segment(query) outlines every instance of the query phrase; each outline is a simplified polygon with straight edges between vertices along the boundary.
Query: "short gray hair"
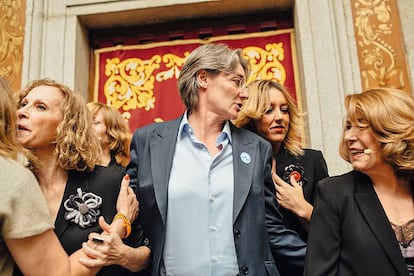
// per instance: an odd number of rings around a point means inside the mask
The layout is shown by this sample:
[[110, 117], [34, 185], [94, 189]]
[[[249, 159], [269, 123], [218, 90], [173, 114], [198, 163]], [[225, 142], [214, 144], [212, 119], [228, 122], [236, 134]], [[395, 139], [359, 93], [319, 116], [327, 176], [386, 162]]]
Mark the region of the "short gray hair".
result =
[[250, 66], [249, 61], [243, 57], [242, 49], [231, 49], [225, 44], [219, 43], [221, 44], [207, 44], [200, 46], [194, 50], [192, 52], [188, 57], [181, 70], [177, 84], [181, 99], [184, 104], [189, 111], [190, 112], [197, 106], [199, 98], [198, 93], [199, 88], [197, 80], [197, 74], [199, 71], [204, 69], [213, 72], [219, 72], [219, 70], [234, 71], [239, 64], [241, 65], [245, 73], [247, 79], [249, 74]]

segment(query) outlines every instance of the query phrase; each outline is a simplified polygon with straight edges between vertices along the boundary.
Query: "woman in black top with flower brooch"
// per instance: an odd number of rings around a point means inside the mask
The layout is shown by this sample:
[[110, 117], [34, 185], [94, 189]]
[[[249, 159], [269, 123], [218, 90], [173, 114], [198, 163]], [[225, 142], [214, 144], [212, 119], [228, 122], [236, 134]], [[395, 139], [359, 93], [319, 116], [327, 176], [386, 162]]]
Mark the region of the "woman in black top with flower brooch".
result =
[[[81, 96], [63, 85], [48, 79], [42, 79], [30, 83], [18, 95], [18, 133], [17, 140], [37, 157], [39, 164], [32, 164], [32, 170], [37, 178], [47, 202], [50, 213], [55, 222], [55, 231], [67, 254], [77, 258], [81, 257], [81, 263], [92, 268], [85, 267], [85, 271], [96, 273], [96, 267], [103, 267], [97, 275], [128, 275], [128, 270], [137, 271], [143, 269], [148, 265], [150, 256], [150, 249], [145, 245], [141, 229], [131, 229], [131, 222], [137, 214], [128, 207], [129, 201], [134, 202], [135, 194], [128, 189], [126, 202], [117, 202], [123, 173], [116, 169], [97, 166], [100, 150], [99, 141], [92, 128], [92, 119]], [[101, 220], [98, 225], [99, 215], [112, 225], [110, 227]], [[120, 239], [129, 236], [133, 243]], [[91, 241], [90, 235], [94, 235], [96, 242]], [[117, 251], [116, 257], [109, 253]], [[100, 235], [103, 229], [107, 231]]]
[[[258, 134], [270, 142], [273, 150], [275, 165], [272, 173], [276, 188], [278, 201], [280, 205], [286, 227], [297, 232], [303, 240], [307, 241], [307, 229], [313, 209], [313, 193], [316, 182], [328, 176], [328, 171], [326, 163], [321, 151], [309, 149], [302, 149], [301, 144], [302, 120], [296, 104], [286, 88], [272, 80], [255, 80], [248, 85], [249, 97], [244, 103], [238, 117], [234, 122], [236, 126], [246, 128]], [[284, 275], [294, 275], [294, 272], [290, 271]]]

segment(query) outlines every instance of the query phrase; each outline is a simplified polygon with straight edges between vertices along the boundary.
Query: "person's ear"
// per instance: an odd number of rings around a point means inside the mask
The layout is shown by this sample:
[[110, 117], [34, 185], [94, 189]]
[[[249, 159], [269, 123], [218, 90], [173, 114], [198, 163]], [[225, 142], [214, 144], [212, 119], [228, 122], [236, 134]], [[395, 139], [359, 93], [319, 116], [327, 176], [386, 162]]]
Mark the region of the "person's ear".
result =
[[196, 74], [198, 86], [201, 88], [207, 88], [207, 84], [208, 74], [206, 70], [201, 70]]

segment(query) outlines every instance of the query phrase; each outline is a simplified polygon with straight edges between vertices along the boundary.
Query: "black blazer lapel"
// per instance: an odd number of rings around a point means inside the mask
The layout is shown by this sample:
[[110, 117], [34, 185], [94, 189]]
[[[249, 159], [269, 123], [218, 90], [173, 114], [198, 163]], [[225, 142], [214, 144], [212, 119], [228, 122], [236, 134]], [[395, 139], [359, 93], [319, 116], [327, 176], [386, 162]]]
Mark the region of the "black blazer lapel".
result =
[[406, 266], [405, 262], [403, 260], [401, 252], [393, 230], [377, 196], [372, 185], [372, 183], [368, 177], [362, 174], [358, 173], [355, 176], [356, 190], [355, 195], [355, 199], [363, 216], [386, 253], [400, 275], [407, 275]]
[[173, 158], [178, 133], [178, 129], [181, 120], [181, 116], [180, 118], [165, 124], [163, 128], [155, 130], [150, 140], [151, 150], [151, 166], [154, 190], [156, 200], [164, 225], [166, 222], [168, 185]]
[[250, 190], [252, 182], [253, 172], [254, 167], [256, 163], [256, 159], [257, 144], [252, 142], [254, 141], [245, 136], [241, 135], [241, 131], [235, 127], [231, 125], [231, 130], [233, 151], [234, 179], [234, 191], [233, 214], [233, 223], [235, 222], [245, 202]]
[[86, 177], [84, 178], [78, 178], [75, 171], [70, 171], [67, 182], [65, 188], [63, 199], [59, 208], [55, 222], [55, 232], [59, 239], [61, 237], [71, 224], [72, 223], [64, 219], [65, 212], [64, 201], [69, 198], [70, 195], [77, 193], [77, 188], [81, 188], [84, 192], [88, 186], [88, 182]]

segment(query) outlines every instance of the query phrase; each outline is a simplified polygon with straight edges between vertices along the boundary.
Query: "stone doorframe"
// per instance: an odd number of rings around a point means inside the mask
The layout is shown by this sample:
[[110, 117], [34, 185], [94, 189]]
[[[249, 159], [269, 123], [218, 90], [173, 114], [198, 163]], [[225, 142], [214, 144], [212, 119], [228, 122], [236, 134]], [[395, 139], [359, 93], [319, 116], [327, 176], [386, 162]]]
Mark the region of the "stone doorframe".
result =
[[[87, 98], [89, 87], [90, 53], [88, 34], [88, 29], [109, 27], [115, 24], [122, 24], [123, 20], [154, 20], [154, 12], [170, 20], [172, 2], [180, 9], [180, 16], [189, 17], [204, 10], [213, 10], [216, 3], [225, 8], [215, 13], [238, 10], [242, 12], [263, 8], [271, 2], [278, 2], [281, 9], [293, 9], [300, 84], [303, 100], [303, 108], [308, 113], [305, 121], [308, 147], [322, 150], [327, 161], [331, 176], [346, 171], [350, 168], [338, 155], [338, 146], [344, 112], [343, 101], [345, 94], [361, 90], [361, 82], [352, 22], [351, 0], [334, 1], [330, 0], [241, 1], [237, 0], [219, 0], [215, 1], [201, 0], [184, 1], [176, 0], [114, 0], [110, 1], [90, 0], [27, 0], [26, 23], [22, 83], [42, 77], [49, 77], [79, 91]], [[213, 8], [199, 8], [204, 6]], [[276, 11], [277, 7], [270, 7]], [[408, 2], [412, 0], [399, 0]]]

